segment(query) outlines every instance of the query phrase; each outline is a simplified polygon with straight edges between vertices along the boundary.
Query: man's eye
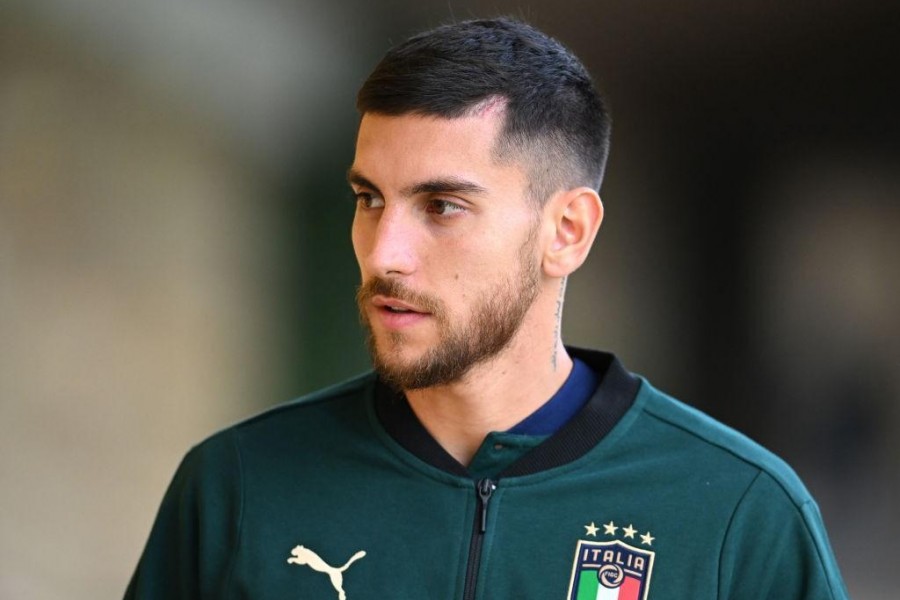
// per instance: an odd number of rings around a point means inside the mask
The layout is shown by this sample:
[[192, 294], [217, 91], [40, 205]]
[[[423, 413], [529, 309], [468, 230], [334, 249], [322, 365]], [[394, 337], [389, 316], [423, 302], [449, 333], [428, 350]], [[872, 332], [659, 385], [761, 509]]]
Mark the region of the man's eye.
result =
[[447, 200], [439, 199], [433, 199], [428, 202], [426, 209], [426, 212], [443, 216], [446, 216], [463, 212], [466, 210], [463, 206]]
[[355, 196], [357, 202], [361, 207], [369, 209], [374, 208], [381, 208], [384, 204], [383, 200], [368, 192], [359, 192], [355, 194]]

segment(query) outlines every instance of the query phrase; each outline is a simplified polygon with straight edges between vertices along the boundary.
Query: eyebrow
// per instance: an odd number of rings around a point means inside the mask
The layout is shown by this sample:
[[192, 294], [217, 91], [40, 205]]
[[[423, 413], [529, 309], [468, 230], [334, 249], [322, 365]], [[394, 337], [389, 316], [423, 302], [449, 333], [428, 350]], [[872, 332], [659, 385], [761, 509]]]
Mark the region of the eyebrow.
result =
[[458, 193], [482, 195], [487, 193], [486, 188], [474, 182], [461, 178], [453, 176], [441, 177], [421, 182], [410, 186], [400, 191], [404, 196], [410, 196], [429, 193]]
[[[423, 194], [448, 193], [459, 193], [479, 195], [485, 195], [488, 191], [485, 187], [464, 178], [452, 176], [439, 177], [414, 184], [402, 189], [400, 194], [407, 197]], [[366, 187], [380, 194], [380, 189], [358, 171], [352, 168], [348, 171], [347, 178], [350, 183], [362, 187]]]
[[380, 195], [381, 193], [377, 186], [376, 186], [367, 178], [358, 171], [351, 167], [347, 173], [347, 179], [350, 184], [371, 189]]

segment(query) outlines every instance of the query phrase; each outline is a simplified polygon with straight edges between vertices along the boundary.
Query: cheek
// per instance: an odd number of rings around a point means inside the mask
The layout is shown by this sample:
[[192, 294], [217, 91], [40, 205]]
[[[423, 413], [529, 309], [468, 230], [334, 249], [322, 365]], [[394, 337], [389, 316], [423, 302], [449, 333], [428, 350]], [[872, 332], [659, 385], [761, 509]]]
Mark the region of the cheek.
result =
[[357, 219], [354, 219], [351, 229], [351, 242], [353, 247], [353, 251], [360, 268], [362, 269], [363, 265], [363, 258], [366, 246], [366, 237], [363, 232]]
[[357, 269], [359, 274], [359, 279], [360, 283], [365, 283], [371, 276], [369, 269], [366, 268], [366, 263], [365, 259], [361, 255], [357, 253], [356, 256], [357, 265]]

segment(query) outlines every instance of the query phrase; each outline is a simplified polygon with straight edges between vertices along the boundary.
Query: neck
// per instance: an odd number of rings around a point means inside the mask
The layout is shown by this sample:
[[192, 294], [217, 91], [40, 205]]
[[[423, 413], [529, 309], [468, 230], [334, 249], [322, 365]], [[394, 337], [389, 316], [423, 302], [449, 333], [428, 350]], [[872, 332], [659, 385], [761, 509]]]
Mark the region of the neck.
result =
[[[473, 367], [462, 380], [443, 386], [407, 391], [406, 396], [418, 419], [441, 446], [461, 464], [468, 465], [486, 436], [493, 431], [504, 431], [514, 426], [543, 405], [564, 383], [572, 368], [572, 362], [555, 330], [552, 340], [539, 340], [520, 331], [509, 347], [491, 360]], [[536, 352], [534, 348], [545, 348], [544, 352]]]

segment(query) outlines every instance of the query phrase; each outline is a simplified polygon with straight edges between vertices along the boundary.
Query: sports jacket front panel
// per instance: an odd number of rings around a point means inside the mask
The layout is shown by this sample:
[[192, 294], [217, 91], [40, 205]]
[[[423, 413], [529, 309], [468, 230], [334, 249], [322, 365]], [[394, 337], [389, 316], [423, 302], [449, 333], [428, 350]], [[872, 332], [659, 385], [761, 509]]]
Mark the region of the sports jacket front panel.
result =
[[[125, 597], [145, 599], [211, 598], [379, 600], [390, 599], [459, 599], [467, 593], [478, 599], [579, 600], [601, 598], [681, 599], [686, 598], [846, 598], [816, 507], [800, 482], [782, 462], [743, 437], [653, 389], [645, 380], [622, 406], [622, 386], [608, 387], [626, 372], [609, 355], [580, 351], [576, 354], [604, 376], [597, 394], [573, 423], [519, 459], [497, 477], [485, 509], [474, 480], [443, 456], [417, 423], [383, 425], [379, 416], [403, 414], [403, 403], [385, 404], [386, 391], [372, 374], [278, 408], [214, 435], [187, 454], [166, 494], [146, 548]], [[476, 568], [470, 566], [473, 544], [478, 546]]]

